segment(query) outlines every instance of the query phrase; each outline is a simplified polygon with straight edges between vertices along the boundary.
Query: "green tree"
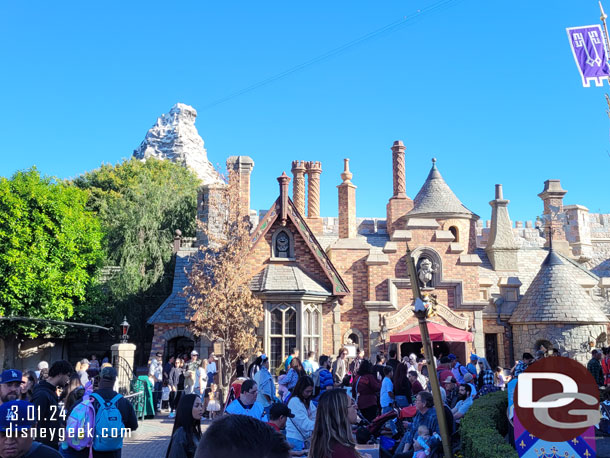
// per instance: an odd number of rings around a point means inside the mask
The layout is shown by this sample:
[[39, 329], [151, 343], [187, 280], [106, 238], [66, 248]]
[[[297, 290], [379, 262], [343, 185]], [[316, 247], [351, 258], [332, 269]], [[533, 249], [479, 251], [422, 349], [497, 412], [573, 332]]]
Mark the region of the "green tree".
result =
[[103, 292], [91, 293], [106, 306], [96, 307], [96, 315], [89, 319], [115, 326], [125, 313], [132, 326], [132, 335], [143, 345], [147, 339], [145, 322], [170, 293], [173, 276], [172, 242], [175, 230], [180, 229], [184, 236], [195, 236], [196, 222], [197, 191], [200, 183], [195, 174], [186, 168], [168, 161], [150, 159], [144, 162], [132, 158], [115, 165], [105, 165], [74, 180], [76, 186], [90, 192], [89, 207], [98, 213], [106, 234], [105, 245], [108, 254], [106, 265], [119, 267], [118, 272], [108, 281]]
[[[10, 178], [0, 178], [0, 279], [0, 315], [5, 316], [33, 317], [64, 321], [86, 309], [85, 299], [87, 290], [94, 281], [96, 271], [104, 256], [102, 245], [103, 233], [95, 214], [86, 208], [89, 194], [64, 182], [41, 176], [37, 169], [17, 173]], [[65, 327], [15, 322], [2, 322], [0, 333], [4, 336], [16, 335], [31, 337], [46, 334], [58, 335], [63, 333]]]

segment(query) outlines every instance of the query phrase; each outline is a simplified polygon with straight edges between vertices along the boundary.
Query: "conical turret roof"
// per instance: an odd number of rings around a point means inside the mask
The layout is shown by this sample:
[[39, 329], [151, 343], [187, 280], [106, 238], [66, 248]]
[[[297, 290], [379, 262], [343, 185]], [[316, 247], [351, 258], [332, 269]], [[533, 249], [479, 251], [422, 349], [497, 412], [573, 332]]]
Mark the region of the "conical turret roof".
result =
[[528, 323], [575, 323], [579, 324], [608, 323], [608, 317], [579, 284], [574, 266], [565, 261], [551, 248], [550, 252], [542, 264], [540, 269], [513, 313], [509, 321], [511, 324]]
[[414, 200], [414, 208], [407, 214], [410, 216], [422, 215], [435, 216], [457, 216], [468, 217], [477, 216], [464, 206], [444, 180], [436, 166], [436, 159], [432, 159], [433, 164], [429, 174], [424, 184], [418, 193]]

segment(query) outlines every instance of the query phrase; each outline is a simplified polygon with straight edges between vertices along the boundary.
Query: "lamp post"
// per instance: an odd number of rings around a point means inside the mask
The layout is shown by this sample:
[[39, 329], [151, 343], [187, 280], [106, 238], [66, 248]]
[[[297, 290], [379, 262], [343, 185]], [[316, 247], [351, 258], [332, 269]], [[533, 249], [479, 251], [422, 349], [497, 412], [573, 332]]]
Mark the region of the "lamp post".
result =
[[128, 332], [130, 325], [127, 321], [125, 315], [123, 321], [120, 325], [121, 333], [120, 339], [120, 343], [127, 343], [129, 338], [128, 333]]
[[450, 438], [447, 428], [443, 401], [441, 396], [440, 387], [432, 345], [427, 326], [427, 318], [428, 310], [423, 303], [414, 261], [407, 243], [407, 266], [412, 288], [415, 307], [414, 314], [418, 319], [424, 353], [428, 366], [428, 371], [432, 392], [443, 448], [445, 458], [452, 458], [452, 452]]

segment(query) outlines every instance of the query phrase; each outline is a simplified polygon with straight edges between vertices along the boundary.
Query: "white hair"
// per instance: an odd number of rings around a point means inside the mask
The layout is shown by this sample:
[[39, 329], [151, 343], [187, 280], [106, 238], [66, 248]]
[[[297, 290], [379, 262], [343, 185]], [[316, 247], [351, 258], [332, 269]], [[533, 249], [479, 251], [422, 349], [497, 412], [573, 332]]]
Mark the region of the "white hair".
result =
[[44, 361], [40, 361], [37, 366], [38, 370], [48, 369], [49, 367], [48, 362]]

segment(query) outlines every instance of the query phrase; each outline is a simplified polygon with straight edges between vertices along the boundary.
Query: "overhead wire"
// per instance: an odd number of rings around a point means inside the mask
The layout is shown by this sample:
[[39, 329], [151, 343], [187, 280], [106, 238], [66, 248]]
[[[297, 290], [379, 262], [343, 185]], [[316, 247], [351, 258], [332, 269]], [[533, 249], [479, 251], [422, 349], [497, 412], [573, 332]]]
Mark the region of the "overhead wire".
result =
[[208, 104], [203, 106], [200, 110], [205, 110], [226, 102], [230, 100], [293, 74], [310, 66], [340, 54], [364, 42], [382, 35], [393, 33], [406, 24], [425, 15], [448, 6], [460, 0], [441, 0], [429, 6], [418, 10], [410, 15], [406, 16], [401, 19], [388, 24], [329, 51], [286, 70], [241, 89], [231, 93]]

